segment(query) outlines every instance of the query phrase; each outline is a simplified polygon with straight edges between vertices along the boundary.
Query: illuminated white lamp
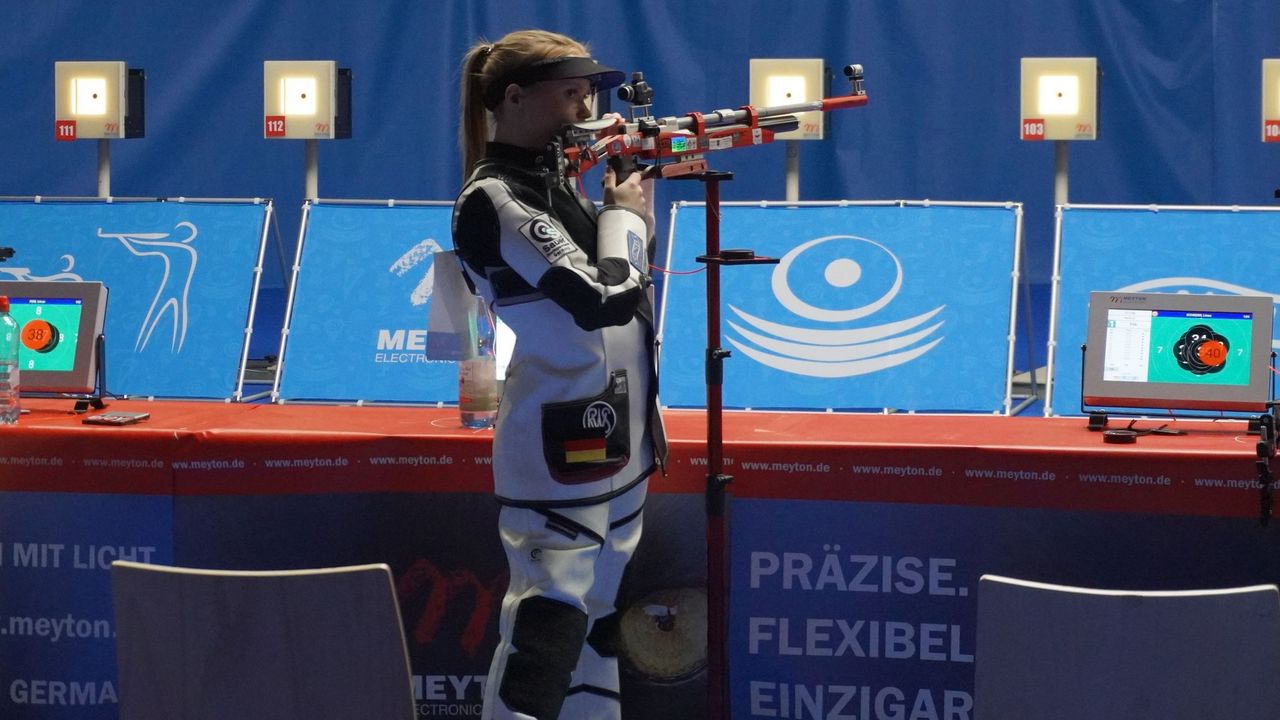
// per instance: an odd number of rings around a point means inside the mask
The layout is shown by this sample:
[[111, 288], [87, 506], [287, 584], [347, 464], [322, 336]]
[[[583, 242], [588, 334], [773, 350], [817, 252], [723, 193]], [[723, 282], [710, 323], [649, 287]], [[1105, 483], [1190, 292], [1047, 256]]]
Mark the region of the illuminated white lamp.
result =
[[264, 65], [263, 124], [264, 137], [268, 139], [300, 139], [305, 141], [305, 197], [312, 200], [318, 198], [318, 163], [317, 140], [351, 138], [351, 70], [337, 67], [335, 61], [265, 61]]
[[129, 69], [124, 61], [58, 61], [54, 69], [55, 101], [55, 139], [59, 141], [98, 139], [98, 197], [110, 197], [110, 140], [143, 137], [145, 128], [144, 101], [145, 72], [141, 69]]
[[1067, 57], [1063, 58], [1021, 58], [1021, 95], [1020, 136], [1023, 141], [1055, 140], [1055, 205], [1065, 205], [1068, 201], [1068, 161], [1067, 140], [1095, 140], [1097, 136], [1097, 103], [1098, 71], [1096, 58]]
[[[824, 64], [822, 59], [749, 59], [750, 105], [757, 107], [776, 107], [822, 100], [824, 93]], [[824, 136], [824, 123], [821, 111], [795, 112], [799, 125], [796, 130], [776, 133], [775, 139], [786, 141], [786, 201], [799, 200], [799, 146], [797, 140], [822, 140]]]

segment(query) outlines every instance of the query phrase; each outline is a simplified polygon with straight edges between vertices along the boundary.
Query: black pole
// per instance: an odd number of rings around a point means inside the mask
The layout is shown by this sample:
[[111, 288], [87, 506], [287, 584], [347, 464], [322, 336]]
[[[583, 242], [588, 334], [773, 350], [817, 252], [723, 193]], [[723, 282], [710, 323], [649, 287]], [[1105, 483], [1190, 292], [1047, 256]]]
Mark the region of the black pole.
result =
[[723, 360], [730, 354], [720, 346], [720, 289], [719, 182], [727, 177], [717, 173], [707, 173], [702, 176], [705, 185], [706, 207], [706, 246], [707, 282], [706, 305], [707, 342], [705, 364], [708, 472], [705, 489], [707, 524], [708, 564], [707, 570], [708, 604], [707, 652], [708, 656], [708, 719], [724, 720], [728, 717], [727, 674], [727, 580], [724, 506], [726, 487], [732, 478], [723, 473], [722, 383], [723, 379]]

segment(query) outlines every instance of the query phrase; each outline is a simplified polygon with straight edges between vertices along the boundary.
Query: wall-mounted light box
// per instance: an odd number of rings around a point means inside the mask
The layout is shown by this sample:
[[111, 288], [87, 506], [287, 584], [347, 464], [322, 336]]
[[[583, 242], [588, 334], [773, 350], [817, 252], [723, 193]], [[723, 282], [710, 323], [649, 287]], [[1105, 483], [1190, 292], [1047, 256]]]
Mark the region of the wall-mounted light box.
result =
[[1094, 140], [1097, 136], [1097, 58], [1021, 58], [1021, 117], [1020, 135], [1022, 140]]
[[55, 61], [54, 76], [55, 100], [55, 139], [62, 141], [89, 139], [135, 138], [144, 136], [145, 123], [143, 98], [145, 74], [141, 69], [129, 69], [124, 61], [83, 62], [79, 61]]
[[[816, 101], [823, 98], [823, 77], [824, 67], [822, 59], [754, 59], [749, 60], [749, 76], [750, 86], [749, 103], [756, 107], [774, 107]], [[824, 131], [824, 122], [820, 111], [796, 112], [800, 126], [795, 130], [777, 133], [774, 139], [783, 140], [822, 140]]]
[[265, 61], [264, 66], [264, 137], [292, 139], [342, 139], [351, 137], [351, 73], [349, 69], [336, 67], [336, 61]]
[[1262, 85], [1261, 100], [1262, 122], [1262, 142], [1280, 142], [1280, 59], [1263, 59], [1262, 64]]

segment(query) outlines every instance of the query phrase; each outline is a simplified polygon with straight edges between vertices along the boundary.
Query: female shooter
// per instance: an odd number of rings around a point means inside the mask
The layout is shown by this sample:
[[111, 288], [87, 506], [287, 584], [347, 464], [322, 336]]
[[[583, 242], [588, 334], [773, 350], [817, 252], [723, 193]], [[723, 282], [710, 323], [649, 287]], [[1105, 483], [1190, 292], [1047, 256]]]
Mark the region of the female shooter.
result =
[[500, 510], [499, 530], [510, 570], [510, 583], [501, 609], [499, 643], [490, 669], [483, 713], [485, 720], [620, 718], [615, 602], [622, 574], [639, 540], [648, 477], [665, 460], [665, 440], [658, 415], [652, 303], [649, 296], [648, 260], [652, 247], [652, 217], [637, 173], [620, 183], [611, 169], [604, 176], [604, 207], [599, 211], [564, 178], [556, 139], [565, 125], [590, 119], [592, 93], [621, 84], [624, 74], [595, 62], [581, 43], [556, 33], [527, 29], [472, 47], [463, 60], [461, 143], [466, 181], [454, 208], [453, 239], [469, 285], [517, 335], [497, 420], [492, 464]]

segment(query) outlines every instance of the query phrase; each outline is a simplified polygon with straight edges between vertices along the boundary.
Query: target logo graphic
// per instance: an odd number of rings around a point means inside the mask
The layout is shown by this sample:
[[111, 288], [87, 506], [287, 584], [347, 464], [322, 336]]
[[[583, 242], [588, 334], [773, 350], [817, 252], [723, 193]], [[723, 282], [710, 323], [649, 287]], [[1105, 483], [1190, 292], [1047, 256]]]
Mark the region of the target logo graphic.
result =
[[1196, 375], [1205, 375], [1219, 372], [1225, 367], [1230, 345], [1227, 338], [1217, 333], [1209, 325], [1199, 324], [1187, 330], [1174, 345], [1174, 356], [1180, 368]]
[[[745, 355], [768, 367], [797, 375], [825, 378], [845, 378], [873, 373], [910, 362], [933, 349], [945, 336], [935, 335], [944, 322], [940, 320], [921, 328], [943, 310], [943, 305], [916, 316], [881, 324], [849, 327], [849, 323], [862, 320], [886, 308], [900, 292], [904, 278], [902, 263], [887, 247], [869, 239], [850, 235], [831, 235], [807, 241], [788, 252], [773, 271], [771, 282], [773, 294], [780, 304], [796, 316], [824, 327], [802, 327], [776, 323], [754, 316], [730, 304], [729, 308], [741, 322], [725, 321], [741, 338], [728, 337], [728, 342]], [[801, 298], [801, 294], [813, 296], [815, 287], [828, 297], [830, 287], [845, 301], [842, 307], [824, 307]]]

